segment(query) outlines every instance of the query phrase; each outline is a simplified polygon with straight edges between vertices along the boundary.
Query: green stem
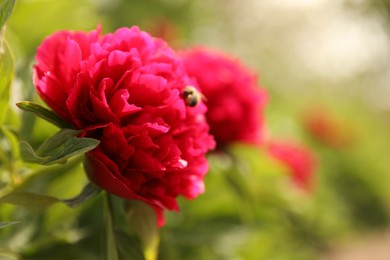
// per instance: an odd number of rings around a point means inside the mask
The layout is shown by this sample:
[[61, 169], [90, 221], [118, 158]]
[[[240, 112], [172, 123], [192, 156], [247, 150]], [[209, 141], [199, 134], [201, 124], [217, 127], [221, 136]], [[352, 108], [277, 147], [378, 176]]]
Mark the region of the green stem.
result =
[[119, 260], [115, 239], [113, 221], [113, 217], [112, 213], [113, 209], [112, 204], [110, 199], [110, 195], [106, 192], [104, 198], [104, 216], [106, 231], [106, 259], [109, 260]]
[[4, 38], [5, 26], [4, 26], [0, 28], [0, 53], [3, 53], [4, 52], [3, 47], [3, 43], [4, 39], [2, 38]]

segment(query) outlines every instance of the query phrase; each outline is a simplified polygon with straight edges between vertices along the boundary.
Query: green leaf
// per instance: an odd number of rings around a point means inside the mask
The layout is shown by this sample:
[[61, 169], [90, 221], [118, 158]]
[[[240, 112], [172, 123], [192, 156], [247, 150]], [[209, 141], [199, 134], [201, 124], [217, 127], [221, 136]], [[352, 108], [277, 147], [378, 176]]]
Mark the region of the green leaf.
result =
[[26, 161], [38, 163], [42, 163], [46, 160], [50, 160], [50, 154], [53, 154], [56, 150], [61, 148], [70, 138], [75, 136], [81, 133], [81, 130], [76, 130], [70, 129], [64, 128], [66, 129], [62, 129], [52, 136], [47, 139], [36, 151], [26, 142], [20, 142], [20, 147], [23, 158]]
[[88, 183], [81, 192], [80, 194], [75, 197], [70, 199], [62, 200], [66, 205], [73, 208], [78, 206], [88, 200], [94, 197], [101, 192], [101, 189], [98, 187], [90, 183]]
[[10, 87], [12, 80], [14, 71], [13, 66], [13, 60], [6, 42], [0, 40], [0, 123], [4, 122], [8, 111], [9, 93]]
[[14, 162], [20, 158], [19, 141], [17, 136], [15, 132], [11, 129], [5, 126], [0, 126], [0, 130], [1, 132], [4, 136], [9, 146], [9, 156], [8, 156], [10, 161], [5, 163], [10, 163]]
[[36, 154], [39, 155], [43, 155], [48, 154], [52, 151], [56, 149], [66, 142], [69, 139], [78, 135], [83, 131], [79, 130], [76, 130], [70, 129], [64, 128], [66, 129], [62, 129], [58, 132], [49, 138], [37, 149]]
[[64, 163], [68, 159], [74, 156], [83, 154], [97, 147], [100, 141], [92, 138], [83, 138], [71, 137], [72, 135], [77, 134], [77, 130], [63, 129], [43, 143], [41, 147], [35, 152], [33, 148], [26, 142], [20, 142], [20, 147], [23, 158], [26, 161], [39, 163], [45, 165], [49, 165], [57, 163]]
[[110, 199], [109, 195], [107, 192], [105, 197], [104, 195], [104, 216], [105, 220], [106, 240], [106, 250], [107, 250], [106, 254], [107, 260], [119, 260], [118, 251], [116, 243], [114, 228], [113, 219], [112, 213], [113, 209]]
[[41, 210], [46, 208], [50, 206], [55, 203], [59, 202], [59, 200], [53, 197], [29, 192], [22, 192], [16, 191], [18, 192], [12, 192], [0, 198], [0, 203], [6, 203], [25, 207], [30, 209]]
[[66, 141], [60, 149], [59, 149], [47, 159], [42, 161], [41, 163], [47, 165], [56, 163], [60, 163], [64, 162], [71, 157], [78, 155], [83, 154], [97, 147], [100, 142], [100, 141], [95, 139], [89, 138], [82, 138], [72, 137]]
[[[69, 199], [64, 199], [62, 200], [51, 196], [34, 193], [30, 192], [20, 191], [14, 191], [0, 198], [0, 204], [5, 203], [25, 207], [30, 209], [41, 210], [46, 208], [50, 206], [55, 203], [61, 202], [67, 206], [73, 208], [78, 206], [84, 202], [90, 199], [99, 193], [101, 189], [89, 183], [84, 188], [79, 195], [73, 198]], [[11, 222], [0, 222], [0, 230], [2, 227], [1, 223], [13, 223]]]
[[2, 229], [9, 226], [20, 223], [21, 222], [15, 221], [11, 222], [0, 222], [0, 229]]
[[31, 102], [27, 101], [17, 102], [16, 104], [20, 109], [29, 112], [33, 113], [37, 116], [59, 127], [60, 128], [72, 128], [72, 126], [52, 111], [46, 108], [45, 108], [38, 104]]
[[45, 156], [38, 156], [33, 149], [30, 144], [24, 141], [21, 141], [20, 144], [20, 150], [23, 160], [29, 162], [40, 163], [49, 158], [49, 156], [43, 157]]
[[156, 219], [156, 215], [152, 208], [144, 203], [140, 201], [136, 200], [126, 201], [125, 207], [127, 215], [128, 222], [140, 238], [143, 249], [144, 256], [146, 260], [156, 260], [158, 255], [159, 240], [159, 233]]
[[0, 5], [0, 28], [3, 27], [6, 22], [11, 14], [15, 3], [15, 0], [3, 0], [1, 4]]

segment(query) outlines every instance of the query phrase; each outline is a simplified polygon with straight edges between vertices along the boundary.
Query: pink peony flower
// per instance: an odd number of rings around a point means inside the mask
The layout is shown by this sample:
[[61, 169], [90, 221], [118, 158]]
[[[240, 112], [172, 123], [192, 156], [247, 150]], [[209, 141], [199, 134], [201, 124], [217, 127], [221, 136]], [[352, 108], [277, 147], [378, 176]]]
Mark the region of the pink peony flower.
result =
[[176, 197], [182, 195], [190, 199], [194, 198], [204, 191], [203, 179], [209, 167], [204, 155], [215, 146], [213, 138], [208, 134], [209, 128], [204, 116], [206, 109], [204, 104], [200, 103], [192, 107], [186, 105], [183, 95], [184, 88], [189, 85], [196, 87], [195, 83], [188, 76], [181, 62], [163, 40], [153, 38], [136, 27], [119, 29], [113, 33], [100, 36], [100, 29], [89, 33], [81, 32], [60, 31], [48, 37], [39, 47], [36, 58], [38, 63], [34, 66], [34, 84], [41, 98], [60, 116], [78, 129], [83, 129], [86, 136], [101, 140], [100, 146], [87, 154], [86, 170], [91, 181], [107, 191], [123, 198], [141, 200], [153, 207], [158, 215], [158, 222], [160, 226], [164, 224], [163, 209], [178, 210]]
[[221, 148], [234, 142], [243, 142], [253, 144], [258, 144], [262, 142], [264, 132], [263, 127], [263, 109], [267, 100], [267, 96], [264, 90], [262, 90], [256, 82], [257, 80], [254, 72], [244, 66], [237, 60], [224, 54], [204, 48], [196, 48], [182, 53], [188, 73], [196, 79], [208, 105], [207, 119], [210, 126], [210, 132], [214, 135], [218, 147]]
[[313, 152], [307, 148], [302, 145], [297, 144], [290, 142], [274, 141], [270, 141], [267, 146], [268, 153], [275, 159], [285, 166], [288, 170], [297, 186], [304, 188], [309, 189], [311, 188], [313, 176], [316, 168], [316, 161]]

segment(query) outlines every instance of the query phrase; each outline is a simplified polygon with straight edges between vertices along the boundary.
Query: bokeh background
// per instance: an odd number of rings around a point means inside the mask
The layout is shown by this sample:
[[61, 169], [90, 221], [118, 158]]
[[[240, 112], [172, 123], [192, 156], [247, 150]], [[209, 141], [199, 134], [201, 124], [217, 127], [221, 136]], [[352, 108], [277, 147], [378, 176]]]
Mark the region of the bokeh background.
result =
[[[100, 25], [105, 33], [123, 26], [137, 25], [152, 35], [166, 39], [174, 48], [181, 49], [201, 45], [221, 50], [239, 58], [258, 73], [259, 83], [269, 94], [269, 102], [265, 112], [269, 135], [276, 138], [293, 139], [303, 143], [315, 153], [317, 165], [311, 190], [303, 190], [291, 183], [286, 169], [260, 149], [243, 145], [230, 147], [235, 160], [222, 154], [209, 155], [211, 170], [206, 178], [206, 193], [193, 201], [180, 200], [181, 213], [168, 213], [167, 224], [161, 231], [160, 259], [298, 259], [390, 259], [390, 235], [389, 230], [390, 206], [390, 3], [386, 0], [216, 0], [212, 1], [170, 0], [18, 0], [7, 24], [5, 36], [14, 58], [15, 75], [12, 87], [10, 122], [19, 129], [23, 138], [33, 144], [39, 144], [56, 130], [41, 120], [19, 112], [13, 104], [21, 100], [38, 100], [32, 85], [32, 67], [36, 48], [46, 36], [60, 29], [75, 30], [91, 30]], [[7, 205], [0, 205], [0, 220], [12, 218], [20, 220], [20, 224], [0, 232], [0, 247], [7, 248], [9, 259], [100, 259], [103, 248], [101, 197], [77, 209], [69, 209], [62, 205], [55, 205], [44, 211], [27, 211]], [[25, 185], [30, 190], [37, 190], [65, 198], [77, 194], [86, 181], [81, 165], [70, 163], [64, 166], [50, 166], [50, 174], [29, 178]], [[125, 259], [143, 258], [137, 250], [138, 242], [123, 235], [124, 248]]]

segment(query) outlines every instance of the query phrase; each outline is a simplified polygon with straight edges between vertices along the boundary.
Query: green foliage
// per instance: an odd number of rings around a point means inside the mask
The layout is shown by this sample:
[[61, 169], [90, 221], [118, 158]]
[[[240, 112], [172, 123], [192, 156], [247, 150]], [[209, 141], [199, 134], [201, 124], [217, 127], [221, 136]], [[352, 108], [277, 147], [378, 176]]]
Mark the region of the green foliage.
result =
[[40, 117], [57, 126], [60, 128], [71, 128], [71, 126], [56, 114], [52, 111], [32, 102], [26, 101], [22, 101], [24, 102], [18, 102], [16, 105], [21, 109], [25, 111], [30, 112], [34, 114], [39, 117]]
[[[9, 110], [8, 106], [9, 96], [9, 91], [13, 76], [13, 61], [7, 43], [0, 38], [0, 118], [0, 123], [4, 123], [7, 114]], [[0, 32], [0, 37], [2, 36]]]
[[44, 165], [48, 165], [58, 163], [64, 163], [68, 159], [74, 156], [80, 155], [85, 153], [93, 149], [98, 146], [99, 142], [98, 140], [90, 138], [84, 138], [74, 137], [74, 135], [80, 134], [80, 131], [73, 130], [69, 129], [62, 129], [54, 135], [48, 139], [35, 151], [33, 149], [29, 144], [25, 142], [21, 142], [21, 150], [24, 160], [31, 162], [39, 163]]
[[101, 192], [101, 189], [98, 187], [90, 183], [88, 183], [83, 189], [80, 194], [75, 197], [70, 199], [62, 200], [62, 202], [63, 202], [70, 207], [74, 208], [80, 205], [86, 201], [94, 197]]
[[3, 124], [8, 111], [9, 91], [13, 76], [13, 61], [8, 45], [3, 38], [4, 28], [5, 24], [12, 12], [15, 1], [13, 0], [3, 0], [0, 4], [0, 124]]
[[105, 194], [104, 203], [104, 217], [105, 221], [106, 243], [106, 259], [109, 260], [119, 260], [119, 258], [117, 246], [114, 229], [113, 216], [113, 207], [112, 207], [109, 194]]
[[56, 147], [57, 149], [53, 152], [51, 152], [51, 156], [48, 158], [40, 162], [42, 164], [46, 164], [61, 163], [65, 161], [69, 158], [77, 155], [86, 153], [87, 152], [96, 148], [99, 143], [99, 141], [91, 138], [79, 138], [73, 137], [65, 141], [60, 147]]
[[140, 239], [144, 254], [145, 260], [156, 260], [158, 255], [159, 239], [160, 241], [158, 228], [156, 224], [156, 217], [155, 213], [151, 207], [140, 201], [125, 201], [125, 210], [127, 214], [127, 220], [131, 227], [137, 234]]
[[[15, 32], [10, 39], [15, 43], [15, 47], [19, 47], [19, 53], [21, 61], [30, 62], [35, 54], [37, 47], [46, 36], [60, 29], [73, 30], [89, 30], [96, 27], [99, 23], [106, 23], [106, 19], [97, 13], [94, 6], [95, 1], [81, 0], [57, 0], [53, 2], [50, 0], [37, 1], [23, 0], [17, 0], [15, 6], [15, 10], [12, 14], [8, 22], [9, 31]], [[31, 67], [28, 63], [23, 72], [29, 71]], [[25, 22], [27, 21], [34, 21], [32, 22]], [[31, 72], [29, 72], [31, 77]]]
[[17, 161], [20, 157], [19, 141], [17, 136], [15, 132], [11, 129], [10, 128], [5, 126], [0, 126], [0, 131], [8, 145], [8, 149], [6, 150], [4, 149], [6, 153], [7, 154], [5, 159], [3, 159], [3, 163], [8, 164], [12, 162], [13, 161]]
[[8, 226], [15, 225], [13, 224], [17, 224], [20, 223], [15, 221], [13, 222], [0, 222], [0, 229], [2, 229]]
[[0, 28], [4, 26], [7, 20], [11, 14], [15, 3], [15, 0], [2, 0], [2, 2], [0, 4]]
[[21, 192], [15, 191], [17, 192], [12, 192], [0, 198], [0, 203], [9, 203], [15, 205], [21, 206], [36, 210], [41, 210], [46, 208], [59, 201], [59, 200], [52, 197], [33, 193], [27, 192]]
[[47, 208], [55, 203], [62, 202], [68, 206], [73, 208], [78, 206], [97, 195], [101, 190], [95, 186], [91, 184], [87, 184], [81, 192], [80, 194], [73, 198], [61, 200], [50, 196], [38, 194], [37, 193], [17, 191], [11, 192], [0, 198], [0, 203], [7, 203], [24, 207], [31, 209], [38, 210], [42, 210]]

